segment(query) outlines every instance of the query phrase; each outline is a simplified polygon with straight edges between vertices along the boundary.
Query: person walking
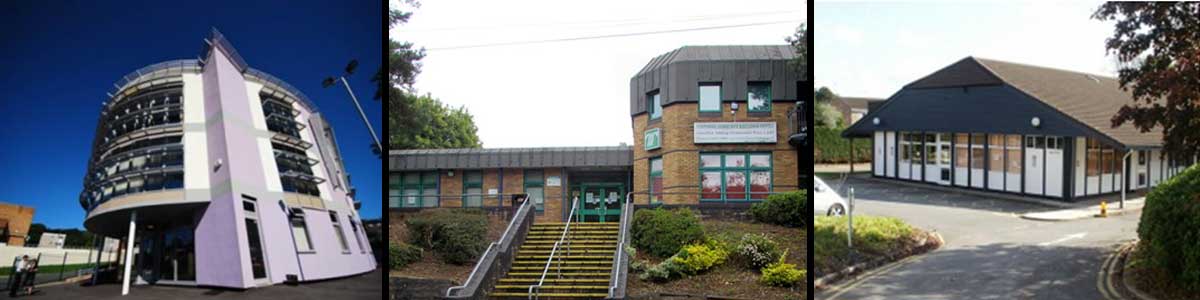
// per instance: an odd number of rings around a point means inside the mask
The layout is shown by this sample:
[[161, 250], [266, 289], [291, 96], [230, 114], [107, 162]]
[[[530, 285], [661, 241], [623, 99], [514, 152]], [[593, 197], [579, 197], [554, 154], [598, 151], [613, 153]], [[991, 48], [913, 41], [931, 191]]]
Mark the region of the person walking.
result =
[[35, 279], [38, 271], [39, 259], [34, 259], [29, 262], [24, 273], [24, 281], [23, 285], [25, 288], [24, 295], [29, 295], [33, 294], [33, 290], [35, 283]]
[[20, 291], [21, 286], [25, 268], [28, 261], [28, 255], [23, 255], [18, 259], [17, 259], [14, 265], [12, 278], [13, 278], [12, 282], [9, 287], [10, 288], [9, 295], [11, 297], [16, 297], [18, 291]]

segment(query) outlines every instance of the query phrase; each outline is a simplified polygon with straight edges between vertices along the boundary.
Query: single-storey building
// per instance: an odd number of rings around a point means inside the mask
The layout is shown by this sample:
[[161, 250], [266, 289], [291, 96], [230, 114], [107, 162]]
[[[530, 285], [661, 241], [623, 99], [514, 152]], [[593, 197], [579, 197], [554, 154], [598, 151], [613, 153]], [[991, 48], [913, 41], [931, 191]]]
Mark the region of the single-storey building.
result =
[[1176, 174], [1195, 160], [1173, 160], [1162, 154], [1162, 133], [1156, 131], [1142, 132], [1129, 124], [1113, 128], [1111, 120], [1121, 107], [1134, 101], [1129, 93], [1121, 90], [1117, 78], [973, 57], [967, 57], [907, 85], [842, 133], [848, 138], [869, 138], [873, 144], [873, 176], [921, 182], [932, 184], [1042, 197], [1069, 201], [1077, 198], [1121, 192], [1123, 183], [1128, 191], [1152, 187]]
[[877, 106], [877, 104], [881, 104], [884, 99], [877, 98], [857, 97], [838, 97], [832, 101], [833, 108], [834, 107], [842, 114], [843, 124], [853, 124], [859, 120], [868, 113], [872, 108]]
[[408, 210], [435, 207], [474, 207], [493, 209], [512, 205], [511, 197], [527, 193], [538, 206], [538, 220], [563, 221], [569, 215], [572, 199], [580, 199], [578, 215], [585, 221], [616, 222], [624, 196], [632, 191], [636, 204], [701, 206], [741, 209], [766, 198], [769, 194], [799, 189], [799, 172], [810, 167], [797, 164], [807, 128], [799, 103], [800, 75], [787, 63], [796, 56], [788, 45], [759, 46], [685, 46], [654, 58], [630, 80], [630, 122], [611, 126], [629, 126], [635, 142], [633, 146], [476, 149], [395, 150], [389, 152], [389, 209]]

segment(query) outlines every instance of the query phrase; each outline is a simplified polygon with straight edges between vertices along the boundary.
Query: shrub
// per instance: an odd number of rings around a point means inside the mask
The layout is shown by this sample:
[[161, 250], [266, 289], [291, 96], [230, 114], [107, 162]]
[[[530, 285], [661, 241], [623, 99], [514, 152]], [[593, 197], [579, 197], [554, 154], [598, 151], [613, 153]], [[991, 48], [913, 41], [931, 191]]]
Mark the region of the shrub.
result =
[[391, 243], [389, 246], [389, 253], [390, 257], [389, 261], [391, 264], [390, 269], [397, 270], [402, 268], [413, 262], [418, 261], [422, 257], [423, 251], [421, 248], [405, 243]]
[[672, 274], [672, 270], [677, 269], [674, 262], [670, 260], [667, 260], [659, 264], [645, 269], [645, 272], [640, 275], [640, 279], [658, 282], [664, 282], [670, 279]]
[[803, 220], [801, 211], [807, 199], [807, 190], [801, 190], [799, 191], [770, 195], [764, 202], [756, 203], [751, 206], [750, 213], [755, 220], [761, 222], [775, 224], [788, 227], [801, 227]]
[[724, 263], [728, 257], [728, 252], [725, 245], [714, 239], [709, 239], [705, 243], [689, 245], [684, 247], [675, 255], [670, 260], [679, 266], [680, 275], [694, 275], [712, 268], [713, 267]]
[[744, 234], [735, 247], [735, 257], [738, 261], [743, 262], [744, 266], [748, 268], [757, 270], [767, 266], [773, 263], [781, 256], [780, 249], [777, 243], [764, 234]]
[[[841, 136], [842, 128], [837, 128], [815, 127], [814, 155], [814, 162], [819, 163], [846, 163], [851, 161], [851, 151], [850, 140]], [[857, 162], [867, 162], [871, 160], [871, 142], [861, 139], [854, 143], [854, 160]]]
[[638, 210], [634, 216], [632, 232], [632, 240], [635, 247], [657, 257], [666, 257], [678, 252], [682, 246], [701, 240], [703, 236], [703, 230], [698, 218], [691, 210], [686, 208], [670, 210], [659, 208]]
[[1163, 270], [1183, 286], [1190, 289], [1200, 289], [1200, 238], [1200, 209], [1200, 173], [1196, 167], [1190, 167], [1178, 175], [1157, 186], [1147, 196], [1138, 228], [1138, 234], [1143, 248], [1139, 250], [1146, 254], [1146, 263], [1151, 267]]
[[772, 264], [761, 270], [762, 276], [759, 282], [771, 286], [779, 286], [783, 287], [798, 286], [807, 272], [797, 269], [794, 264], [785, 263], [786, 250], [777, 263]]
[[441, 259], [448, 263], [461, 265], [467, 263], [476, 258], [486, 249], [487, 217], [483, 212], [478, 210], [446, 209], [439, 209], [420, 213], [408, 219], [406, 224], [410, 232], [410, 240], [415, 245], [431, 249], [440, 255]]

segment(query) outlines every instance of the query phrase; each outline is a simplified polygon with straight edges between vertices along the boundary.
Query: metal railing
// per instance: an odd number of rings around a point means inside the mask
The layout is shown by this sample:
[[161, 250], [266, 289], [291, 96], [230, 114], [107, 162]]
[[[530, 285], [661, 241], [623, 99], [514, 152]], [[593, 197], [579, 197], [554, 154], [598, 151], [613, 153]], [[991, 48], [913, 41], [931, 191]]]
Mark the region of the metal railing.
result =
[[[527, 198], [517, 210], [506, 229], [499, 240], [490, 244], [476, 265], [463, 285], [448, 288], [446, 292], [446, 298], [473, 297], [481, 284], [487, 279], [503, 272], [492, 272], [494, 262], [503, 254], [506, 261], [511, 255], [513, 246], [521, 243], [514, 243], [515, 239], [521, 238], [520, 234], [523, 228], [527, 230], [532, 223], [533, 214], [531, 212], [533, 205]], [[465, 294], [459, 292], [466, 290]], [[481, 272], [481, 267], [486, 269]]]
[[[627, 238], [627, 233], [633, 209], [632, 199], [633, 191], [626, 194], [622, 209], [620, 219], [620, 224], [618, 238], [618, 244], [614, 252], [614, 261], [611, 272], [608, 298], [613, 299], [623, 298], [623, 295], [617, 295], [618, 287], [624, 285], [626, 272], [621, 270], [624, 266], [625, 258], [628, 254], [624, 249]], [[623, 287], [620, 293], [624, 293]]]
[[[565, 239], [567, 242], [567, 255], [571, 255], [571, 241], [566, 239], [572, 220], [575, 219], [575, 215], [578, 204], [578, 197], [572, 198], [572, 208], [565, 224], [559, 240], [554, 245], [548, 257], [541, 276], [537, 284], [529, 286], [527, 294], [529, 299], [537, 299], [540, 293], [539, 289], [543, 284], [549, 269], [550, 264], [554, 261], [555, 254]], [[561, 265], [562, 260], [560, 255], [557, 260], [558, 264], [555, 266], [559, 268], [556, 277], [561, 279], [562, 273]]]

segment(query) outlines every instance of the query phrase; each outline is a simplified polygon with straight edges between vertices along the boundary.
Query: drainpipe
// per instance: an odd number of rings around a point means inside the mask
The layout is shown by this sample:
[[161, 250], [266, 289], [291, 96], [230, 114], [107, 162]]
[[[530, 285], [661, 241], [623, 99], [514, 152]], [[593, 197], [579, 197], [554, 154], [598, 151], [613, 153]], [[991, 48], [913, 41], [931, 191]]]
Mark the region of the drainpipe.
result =
[[130, 282], [132, 275], [131, 273], [132, 269], [132, 261], [133, 245], [135, 237], [136, 219], [137, 215], [136, 210], [131, 212], [129, 224], [129, 229], [126, 243], [125, 262], [125, 275], [123, 279], [122, 295], [127, 295], [129, 292]]
[[1127, 150], [1125, 154], [1122, 159], [1122, 169], [1121, 167], [1122, 175], [1122, 187], [1121, 191], [1122, 193], [1121, 200], [1119, 206], [1120, 209], [1123, 209], [1125, 204], [1126, 196], [1127, 185], [1129, 177], [1129, 172], [1126, 171], [1126, 160], [1130, 157], [1133, 152]]

